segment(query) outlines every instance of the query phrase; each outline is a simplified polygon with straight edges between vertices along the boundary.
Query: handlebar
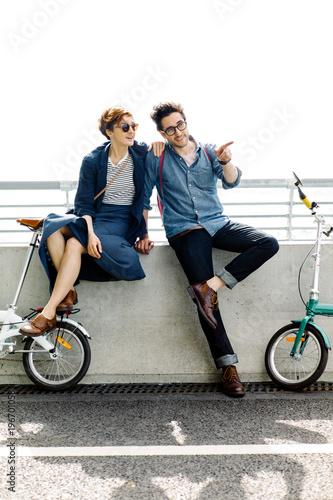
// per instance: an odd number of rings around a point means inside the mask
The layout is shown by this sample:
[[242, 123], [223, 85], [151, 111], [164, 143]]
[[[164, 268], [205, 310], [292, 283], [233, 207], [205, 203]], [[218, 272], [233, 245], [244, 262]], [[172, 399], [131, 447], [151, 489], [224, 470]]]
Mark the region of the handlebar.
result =
[[[324, 218], [321, 216], [317, 216], [316, 211], [315, 209], [320, 207], [319, 206], [316, 202], [310, 202], [307, 197], [299, 187], [303, 185], [301, 181], [295, 173], [294, 171], [293, 174], [296, 180], [295, 185], [297, 187], [299, 195], [300, 200], [306, 205], [306, 207], [310, 209], [312, 214], [315, 218], [317, 222], [324, 224], [325, 222]], [[333, 227], [330, 227], [327, 231], [323, 231], [323, 234], [328, 237], [330, 236], [333, 231]]]
[[296, 180], [295, 185], [297, 188], [298, 189], [299, 197], [301, 200], [306, 206], [308, 208], [313, 211], [311, 212], [315, 215], [314, 208], [318, 208], [320, 206], [315, 202], [310, 202], [307, 197], [300, 188], [299, 186], [302, 186], [302, 182], [301, 181], [295, 173], [294, 171], [293, 174]]

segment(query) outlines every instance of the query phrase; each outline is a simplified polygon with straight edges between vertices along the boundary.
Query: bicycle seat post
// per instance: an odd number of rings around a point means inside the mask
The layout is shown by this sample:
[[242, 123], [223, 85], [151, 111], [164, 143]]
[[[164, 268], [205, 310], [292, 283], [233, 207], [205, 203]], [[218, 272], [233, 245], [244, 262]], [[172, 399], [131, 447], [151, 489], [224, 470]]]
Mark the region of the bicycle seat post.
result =
[[26, 257], [16, 290], [13, 301], [10, 305], [10, 309], [17, 310], [17, 304], [27, 273], [35, 248], [38, 248], [37, 242], [39, 234], [39, 230], [34, 230], [29, 246]]

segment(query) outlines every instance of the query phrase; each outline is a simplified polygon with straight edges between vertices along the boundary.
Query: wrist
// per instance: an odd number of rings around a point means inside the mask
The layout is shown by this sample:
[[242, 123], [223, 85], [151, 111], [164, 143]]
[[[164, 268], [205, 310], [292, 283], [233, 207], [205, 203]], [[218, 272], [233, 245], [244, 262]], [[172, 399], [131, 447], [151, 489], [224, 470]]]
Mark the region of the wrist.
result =
[[223, 161], [218, 159], [219, 164], [221, 164], [223, 166], [227, 165], [231, 160], [232, 159], [226, 160], [228, 161]]

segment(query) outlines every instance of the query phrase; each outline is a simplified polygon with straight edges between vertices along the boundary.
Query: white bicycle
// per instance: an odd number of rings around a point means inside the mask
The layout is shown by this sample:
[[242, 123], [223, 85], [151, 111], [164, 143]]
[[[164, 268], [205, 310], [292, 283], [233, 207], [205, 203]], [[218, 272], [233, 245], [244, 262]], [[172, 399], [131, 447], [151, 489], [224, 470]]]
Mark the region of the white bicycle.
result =
[[[69, 318], [70, 311], [57, 316], [56, 326], [48, 330], [40, 337], [27, 337], [19, 332], [21, 325], [29, 321], [43, 309], [31, 309], [31, 313], [22, 318], [16, 314], [19, 296], [30, 265], [31, 259], [35, 249], [39, 247], [39, 238], [42, 231], [43, 220], [34, 219], [20, 219], [16, 221], [29, 228], [33, 233], [22, 271], [12, 303], [4, 310], [0, 310], [0, 358], [9, 359], [16, 354], [22, 353], [23, 366], [27, 375], [34, 384], [41, 388], [49, 390], [63, 390], [68, 389], [77, 384], [85, 375], [90, 365], [91, 353], [89, 342], [90, 336], [81, 324]], [[23, 338], [25, 349], [16, 349], [17, 342]]]

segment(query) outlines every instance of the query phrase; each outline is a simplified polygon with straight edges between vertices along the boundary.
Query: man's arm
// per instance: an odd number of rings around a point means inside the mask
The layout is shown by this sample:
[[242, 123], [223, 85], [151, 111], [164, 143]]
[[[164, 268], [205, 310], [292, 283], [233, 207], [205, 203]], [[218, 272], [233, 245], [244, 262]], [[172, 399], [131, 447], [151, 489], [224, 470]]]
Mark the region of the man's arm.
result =
[[146, 155], [145, 164], [145, 174], [144, 197], [144, 205], [143, 216], [146, 223], [147, 233], [141, 237], [135, 244], [135, 248], [137, 252], [145, 254], [149, 254], [150, 249], [154, 247], [154, 242], [149, 239], [148, 228], [148, 212], [151, 208], [150, 204], [150, 200], [154, 186], [155, 186], [158, 171], [159, 159], [154, 156], [151, 151]]
[[232, 155], [231, 151], [228, 146], [234, 143], [232, 142], [227, 143], [214, 150], [214, 154], [215, 154], [219, 162], [223, 167], [223, 174], [225, 179], [229, 184], [233, 184], [237, 181], [239, 173], [238, 169], [231, 163]]
[[153, 241], [149, 239], [148, 228], [148, 210], [144, 208], [143, 212], [143, 216], [145, 220], [146, 224], [147, 232], [145, 235], [141, 236], [139, 240], [135, 243], [135, 248], [138, 253], [149, 254], [149, 251], [154, 247], [154, 243]]

